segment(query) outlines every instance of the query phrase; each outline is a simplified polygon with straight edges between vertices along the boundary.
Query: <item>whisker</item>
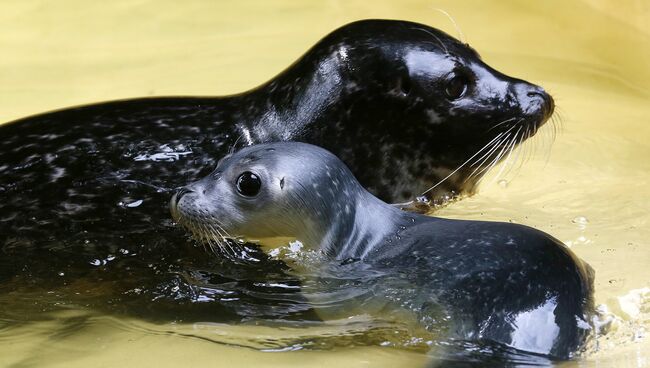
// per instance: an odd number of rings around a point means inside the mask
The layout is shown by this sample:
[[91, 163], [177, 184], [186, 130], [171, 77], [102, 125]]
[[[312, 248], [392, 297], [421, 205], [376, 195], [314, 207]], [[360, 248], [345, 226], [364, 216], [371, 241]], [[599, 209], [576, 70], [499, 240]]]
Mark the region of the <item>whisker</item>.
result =
[[488, 154], [484, 155], [482, 159], [479, 160], [470, 166], [476, 166], [476, 167], [471, 174], [467, 177], [465, 181], [468, 181], [474, 177], [475, 177], [475, 175], [483, 166], [490, 158], [493, 153], [500, 147], [502, 143], [507, 141], [510, 137], [509, 133], [506, 137], [501, 140], [500, 140], [495, 144], [493, 146], [489, 151]]
[[447, 12], [444, 10], [440, 8], [432, 8], [435, 10], [445, 15], [451, 22], [456, 30], [457, 31], [459, 40], [463, 43], [466, 43], [464, 35], [454, 18]]
[[414, 27], [413, 30], [421, 31], [426, 33], [436, 39], [439, 44], [445, 52], [445, 54], [449, 54], [449, 51], [445, 45], [440, 39], [440, 38], [436, 36], [436, 35], [425, 29], [417, 27]]
[[237, 145], [240, 140], [244, 135], [243, 133], [238, 136], [238, 137], [235, 141], [230, 148], [228, 152], [228, 154], [233, 154], [235, 152], [236, 148]]
[[498, 141], [494, 143], [492, 148], [482, 156], [469, 166], [471, 166], [471, 167], [475, 166], [479, 166], [480, 167], [485, 161], [493, 152], [495, 150], [499, 147], [501, 143], [505, 142], [510, 136], [510, 134], [507, 134], [507, 135]]
[[[496, 165], [503, 155], [506, 150], [508, 146], [507, 142], [501, 149], [496, 157], [492, 160], [490, 164], [482, 169], [477, 175], [481, 175], [489, 170]], [[478, 180], [480, 181], [482, 178]]]
[[[528, 132], [528, 128], [527, 126], [525, 130], [524, 130], [519, 138], [519, 142], [517, 142], [516, 147], [517, 148], [515, 148], [517, 152], [512, 164], [508, 171], [505, 174], [505, 176], [509, 175], [510, 173], [513, 169], [517, 171], [517, 173], [519, 172], [522, 166], [522, 161], [520, 161], [520, 158], [522, 158], [522, 152], [525, 148], [520, 146], [525, 143], [524, 142], [526, 138], [527, 130]], [[519, 163], [519, 165], [516, 164]], [[516, 173], [515, 176], [517, 175]]]
[[489, 129], [486, 131], [489, 132], [500, 126], [504, 124], [512, 121], [516, 119], [516, 118], [513, 117], [505, 120], [493, 126]]
[[520, 126], [518, 130], [516, 132], [513, 139], [512, 140], [509, 145], [508, 152], [504, 163], [499, 171], [496, 176], [492, 179], [491, 183], [495, 182], [501, 175], [506, 167], [509, 165], [510, 161], [509, 162], [512, 152], [516, 145], [518, 135], [521, 130], [522, 126]]
[[438, 186], [457, 172], [485, 149], [502, 135], [505, 133], [501, 133], [498, 135], [480, 149], [473, 155], [454, 170], [444, 178], [439, 181], [439, 182], [428, 189], [421, 193], [421, 196], [424, 195], [432, 190]]

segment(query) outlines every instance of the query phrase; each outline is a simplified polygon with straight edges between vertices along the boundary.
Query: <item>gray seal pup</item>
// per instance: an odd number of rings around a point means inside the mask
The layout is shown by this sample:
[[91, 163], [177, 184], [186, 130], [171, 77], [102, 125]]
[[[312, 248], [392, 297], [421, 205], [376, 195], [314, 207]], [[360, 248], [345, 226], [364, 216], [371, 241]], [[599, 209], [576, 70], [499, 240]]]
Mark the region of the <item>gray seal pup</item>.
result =
[[210, 175], [186, 186], [173, 196], [170, 204], [172, 216], [201, 239], [221, 247], [232, 237], [263, 243], [268, 239], [282, 238], [299, 240], [307, 249], [317, 249], [330, 259], [345, 263], [356, 261], [377, 270], [403, 275], [415, 285], [417, 293], [413, 301], [418, 311], [432, 310], [431, 303], [448, 311], [454, 324], [452, 337], [465, 340], [494, 342], [515, 349], [556, 358], [568, 358], [581, 347], [589, 331], [588, 316], [593, 307], [593, 270], [558, 240], [547, 234], [526, 226], [509, 223], [444, 219], [404, 212], [378, 199], [363, 188], [344, 164], [336, 156], [321, 148], [303, 143], [285, 142], [250, 146], [223, 158]]

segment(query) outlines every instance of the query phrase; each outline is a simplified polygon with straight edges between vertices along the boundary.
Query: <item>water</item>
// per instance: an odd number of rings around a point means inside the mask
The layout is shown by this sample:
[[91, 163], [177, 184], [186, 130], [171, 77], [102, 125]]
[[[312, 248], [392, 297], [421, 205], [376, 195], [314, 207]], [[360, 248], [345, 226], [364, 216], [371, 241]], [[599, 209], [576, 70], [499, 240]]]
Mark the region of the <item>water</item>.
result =
[[[261, 83], [284, 68], [327, 32], [346, 22], [362, 18], [398, 18], [427, 23], [457, 36], [457, 29], [436, 7], [451, 13], [468, 42], [495, 68], [545, 86], [555, 96], [561, 121], [559, 133], [553, 141], [551, 124], [521, 148], [520, 163], [495, 168], [483, 182], [479, 194], [438, 211], [437, 215], [458, 218], [513, 221], [537, 227], [561, 239], [596, 269], [596, 301], [609, 311], [602, 316], [608, 331], [591, 343], [583, 357], [565, 366], [649, 366], [650, 293], [643, 288], [650, 287], [650, 188], [650, 107], [647, 89], [650, 84], [650, 5], [638, 0], [612, 5], [600, 1], [531, 3], [527, 1], [499, 2], [410, 1], [406, 2], [292, 2], [225, 4], [194, 1], [119, 1], [106, 4], [71, 1], [55, 3], [9, 0], [0, 6], [0, 122], [47, 110], [94, 101], [144, 95], [195, 94], [218, 95], [239, 92]], [[172, 270], [150, 270], [150, 278], [160, 277], [166, 289], [137, 290], [135, 279], [104, 280], [100, 268], [133, 256], [135, 268], [138, 253], [148, 250], [127, 249], [127, 254], [116, 249], [98, 260], [97, 272], [80, 280], [54, 262], [50, 279], [14, 280], [16, 288], [5, 287], [0, 300], [0, 366], [187, 366], [192, 364], [278, 366], [416, 366], [425, 363], [430, 332], [419, 330], [407, 312], [399, 315], [379, 304], [341, 312], [336, 301], [349, 299], [359, 287], [342, 288], [342, 294], [311, 295], [311, 301], [300, 300], [295, 275], [273, 262], [241, 273], [190, 247], [195, 274], [175, 274]], [[265, 318], [251, 319], [260, 305], [273, 307]], [[320, 295], [319, 313], [329, 313], [323, 323], [310, 307]], [[189, 279], [211, 287], [183, 289]], [[159, 295], [188, 298], [185, 304]]]

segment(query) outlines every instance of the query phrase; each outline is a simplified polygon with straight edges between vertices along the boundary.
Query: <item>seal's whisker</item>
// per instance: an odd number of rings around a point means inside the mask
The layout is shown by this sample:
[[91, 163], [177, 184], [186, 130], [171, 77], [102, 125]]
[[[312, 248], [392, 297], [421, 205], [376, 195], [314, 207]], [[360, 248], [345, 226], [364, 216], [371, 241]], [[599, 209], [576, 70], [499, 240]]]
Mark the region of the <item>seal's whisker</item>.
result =
[[526, 136], [526, 132], [528, 131], [528, 126], [522, 125], [521, 135], [515, 137], [515, 143], [511, 151], [517, 151], [514, 157], [510, 163], [508, 169], [503, 175], [503, 177], [508, 177], [512, 171], [517, 171], [517, 174], [521, 168], [521, 162], [520, 158], [522, 157], [522, 152], [526, 148], [521, 146], [524, 141]]
[[507, 150], [508, 152], [506, 156], [505, 161], [501, 168], [497, 174], [491, 181], [490, 183], [492, 183], [499, 179], [503, 173], [506, 168], [510, 165], [510, 160], [512, 153], [516, 146], [518, 139], [518, 135], [520, 132], [523, 126], [519, 126], [518, 130], [515, 132], [514, 136], [509, 145]]
[[441, 39], [431, 32], [423, 28], [415, 27], [414, 27], [410, 29], [412, 29], [417, 31], [421, 31], [426, 33], [430, 35], [435, 38], [446, 54], [449, 54], [449, 51]]
[[488, 143], [480, 149], [473, 155], [454, 170], [452, 172], [442, 179], [437, 183], [428, 189], [421, 193], [421, 195], [424, 195], [435, 188], [448, 179], [457, 172], [468, 163], [472, 160], [484, 150], [489, 147], [492, 143], [504, 134], [505, 133], [500, 133]]
[[482, 156], [469, 166], [472, 167], [476, 166], [480, 167], [494, 151], [495, 150], [499, 147], [501, 143], [505, 142], [509, 137], [509, 134], [505, 137], [494, 143], [492, 148]]
[[562, 131], [565, 118], [564, 113], [562, 110], [561, 106], [560, 106], [556, 104], [553, 116], [556, 117], [557, 117], [558, 127], [558, 131], [560, 132]]
[[228, 151], [228, 154], [232, 154], [235, 152], [236, 148], [236, 147], [238, 143], [244, 135], [244, 133], [243, 133], [239, 135]]
[[199, 233], [200, 238], [202, 242], [206, 243], [209, 248], [211, 252], [215, 252], [214, 248], [215, 246], [213, 243], [208, 230], [207, 229], [205, 224], [198, 224], [197, 229]]
[[227, 244], [223, 241], [220, 238], [216, 232], [213, 232], [213, 236], [212, 240], [216, 245], [218, 249], [218, 253], [217, 251], [214, 251], [215, 255], [222, 255], [231, 256], [232, 251], [228, 248], [226, 248]]
[[557, 115], [555, 114], [550, 118], [550, 122], [552, 126], [552, 131], [550, 132], [552, 137], [552, 141], [554, 141], [557, 134]]
[[227, 232], [219, 221], [213, 217], [208, 221], [201, 221], [191, 218], [182, 218], [178, 221], [189, 230], [193, 239], [202, 245], [204, 251], [212, 253], [218, 256], [224, 256], [233, 260], [237, 260], [240, 253], [229, 239], [235, 238]]
[[[496, 165], [499, 161], [505, 152], [508, 146], [507, 142], [500, 150], [498, 155], [493, 159], [489, 165], [483, 168], [479, 171], [478, 175], [482, 175], [484, 173], [488, 171]], [[482, 178], [478, 180], [480, 182]]]
[[516, 147], [517, 152], [511, 167], [505, 175], [509, 175], [512, 170], [515, 170], [515, 174], [514, 177], [516, 177], [520, 171], [523, 165], [523, 157], [522, 152], [526, 148], [521, 146], [527, 138], [528, 130], [528, 126], [522, 133], [519, 139], [519, 142], [517, 142]]
[[473, 178], [476, 174], [491, 157], [491, 156], [501, 145], [501, 144], [509, 139], [509, 134], [504, 138], [495, 143], [488, 153], [471, 165], [471, 167], [476, 166], [472, 173], [468, 176], [466, 180], [469, 180]]
[[220, 222], [216, 219], [214, 219], [215, 223], [215, 224], [221, 231], [226, 237], [231, 238], [235, 238], [235, 237], [228, 233]]
[[458, 38], [462, 43], [466, 43], [464, 35], [462, 31], [459, 26], [455, 20], [448, 12], [441, 8], [438, 8], [434, 7], [433, 9], [441, 13], [447, 17], [450, 20], [458, 34]]
[[191, 237], [202, 246], [204, 251], [208, 252], [208, 249], [212, 250], [208, 243], [207, 247], [206, 248], [206, 243], [207, 243], [204, 238], [203, 232], [201, 231], [197, 228], [197, 224], [192, 221], [188, 222], [185, 222], [186, 226], [188, 226], [192, 235]]
[[[522, 165], [529, 161], [529, 159], [532, 157], [531, 146], [529, 142], [528, 144], [524, 145], [524, 152], [522, 160]], [[525, 135], [527, 139], [531, 137], [531, 128], [527, 126]]]
[[230, 235], [216, 218], [210, 218], [215, 223], [211, 223], [211, 227], [214, 232], [218, 235], [218, 239], [221, 249], [231, 257], [236, 258], [241, 254], [240, 249], [237, 249], [237, 247], [233, 247], [233, 243], [228, 239], [233, 239], [234, 237]]
[[[225, 241], [222, 241], [222, 235], [216, 230], [212, 224], [207, 224], [209, 225], [206, 225], [208, 231], [211, 236], [211, 240], [216, 244], [221, 253], [228, 253], [228, 249], [224, 246]], [[219, 253], [215, 252], [215, 254], [219, 255]]]
[[513, 117], [505, 120], [493, 126], [486, 131], [489, 132], [500, 126], [504, 124], [512, 121], [516, 119], [516, 118]]
[[218, 240], [214, 233], [211, 229], [208, 224], [202, 224], [201, 228], [204, 240], [208, 245], [212, 253], [216, 255], [223, 253], [223, 248], [221, 244]]
[[477, 171], [484, 172], [485, 170], [481, 170], [486, 162], [492, 158], [492, 154], [500, 147], [503, 149], [505, 147], [509, 144], [508, 142], [511, 136], [510, 130], [511, 130], [518, 125], [514, 125], [503, 133], [507, 133], [504, 138], [499, 140], [492, 148], [489, 153], [485, 155], [470, 166], [476, 166], [476, 169], [468, 176], [466, 180], [469, 180], [481, 174]]
[[544, 130], [548, 133], [542, 135], [542, 139], [541, 146], [545, 153], [545, 162], [544, 164], [545, 166], [549, 164], [551, 154], [551, 150], [554, 139], [554, 134], [555, 136], [554, 129], [554, 124], [552, 120], [551, 123], [553, 125], [552, 129], [546, 129]]

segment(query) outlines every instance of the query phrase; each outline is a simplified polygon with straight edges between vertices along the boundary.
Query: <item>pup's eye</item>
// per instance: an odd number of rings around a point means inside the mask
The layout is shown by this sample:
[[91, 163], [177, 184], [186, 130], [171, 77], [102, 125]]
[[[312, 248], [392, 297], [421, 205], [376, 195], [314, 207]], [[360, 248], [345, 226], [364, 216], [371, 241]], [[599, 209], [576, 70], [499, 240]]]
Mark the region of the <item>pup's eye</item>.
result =
[[447, 96], [450, 100], [456, 100], [464, 96], [468, 88], [470, 81], [468, 77], [464, 74], [454, 73], [452, 77], [447, 81], [445, 88], [445, 92]]
[[259, 192], [261, 188], [262, 183], [260, 178], [256, 174], [247, 171], [243, 173], [237, 178], [236, 185], [238, 192], [242, 195], [248, 197], [252, 197], [256, 196]]

